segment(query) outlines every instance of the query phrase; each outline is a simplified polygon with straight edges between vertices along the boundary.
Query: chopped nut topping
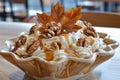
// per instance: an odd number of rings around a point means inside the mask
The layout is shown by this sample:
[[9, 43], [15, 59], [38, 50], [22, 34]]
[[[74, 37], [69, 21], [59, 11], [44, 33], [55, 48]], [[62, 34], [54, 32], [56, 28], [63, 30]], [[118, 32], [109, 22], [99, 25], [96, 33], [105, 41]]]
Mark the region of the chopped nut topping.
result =
[[86, 27], [83, 31], [84, 34], [88, 36], [98, 37], [97, 36], [97, 35], [94, 29], [95, 28], [90, 27]]
[[58, 50], [62, 48], [62, 44], [59, 42], [54, 42], [51, 44], [51, 48], [54, 50]]
[[23, 34], [21, 37], [20, 35], [20, 37], [16, 43], [18, 43], [18, 47], [20, 47], [20, 45], [24, 45], [27, 39]]
[[60, 42], [53, 42], [50, 44], [46, 44], [48, 43], [44, 44], [43, 50], [44, 49], [45, 51], [49, 50], [53, 51], [54, 50], [58, 50], [62, 48], [62, 43]]
[[88, 27], [91, 27], [93, 25], [89, 22], [85, 21], [82, 22]]
[[26, 36], [22, 35], [20, 37], [16, 42], [13, 49], [10, 51], [14, 51], [22, 45], [24, 45], [27, 39]]
[[91, 36], [96, 37], [97, 36], [96, 32], [92, 26], [92, 24], [90, 22], [84, 21], [84, 23], [86, 26], [86, 27], [83, 31], [84, 34], [88, 36]]
[[32, 54], [38, 47], [40, 44], [39, 40], [36, 41], [29, 45], [27, 49], [26, 48], [26, 52], [29, 54]]
[[29, 35], [34, 33], [35, 31], [36, 28], [37, 30], [37, 26], [35, 25], [33, 26], [32, 26], [29, 32]]
[[59, 26], [54, 22], [50, 22], [52, 23], [48, 23], [47, 22], [46, 27], [41, 35], [43, 38], [50, 38], [54, 36], [58, 36], [56, 35], [60, 34], [61, 30], [61, 26]]
[[90, 44], [85, 38], [79, 38], [77, 44], [76, 43], [77, 46], [86, 47]]
[[46, 42], [43, 47], [43, 51], [44, 49], [46, 51], [51, 49], [50, 43], [49, 45], [47, 42]]

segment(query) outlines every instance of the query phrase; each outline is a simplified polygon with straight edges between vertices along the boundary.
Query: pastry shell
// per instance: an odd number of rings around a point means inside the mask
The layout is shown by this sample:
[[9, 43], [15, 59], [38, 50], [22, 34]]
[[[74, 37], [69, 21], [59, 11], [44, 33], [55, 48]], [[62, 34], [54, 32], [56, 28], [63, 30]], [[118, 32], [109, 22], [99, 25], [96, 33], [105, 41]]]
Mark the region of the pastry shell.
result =
[[63, 59], [58, 62], [52, 61], [46, 61], [43, 59], [39, 57], [32, 56], [32, 57], [25, 58], [21, 58], [16, 55], [15, 53], [11, 52], [9, 52], [10, 45], [14, 42], [15, 38], [13, 39], [7, 40], [6, 42], [7, 46], [2, 50], [1, 49], [0, 55], [13, 64], [17, 66], [21, 69], [27, 74], [33, 78], [37, 79], [38, 80], [67, 80], [65, 79], [70, 80], [75, 80], [80, 78], [81, 77], [86, 75], [91, 71], [97, 66], [109, 59], [114, 55], [115, 51], [115, 50], [118, 46], [119, 44], [115, 41], [107, 37], [107, 35], [103, 37], [101, 37], [105, 34], [103, 33], [98, 35], [100, 36], [100, 38], [104, 40], [107, 38], [108, 41], [114, 41], [114, 43], [110, 42], [109, 43], [105, 49], [99, 50], [94, 53], [92, 57], [87, 59], [81, 58], [74, 58], [70, 57], [72, 58], [67, 57], [69, 58], [64, 57]]

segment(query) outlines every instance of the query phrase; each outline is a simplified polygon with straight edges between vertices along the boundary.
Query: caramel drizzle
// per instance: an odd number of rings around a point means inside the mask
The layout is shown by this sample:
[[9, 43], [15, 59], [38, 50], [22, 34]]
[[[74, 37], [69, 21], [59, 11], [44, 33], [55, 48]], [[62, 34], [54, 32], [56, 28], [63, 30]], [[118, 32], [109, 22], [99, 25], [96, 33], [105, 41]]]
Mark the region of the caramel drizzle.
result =
[[80, 56], [73, 48], [71, 44], [69, 47], [69, 49], [65, 49], [64, 52], [65, 52], [69, 55], [73, 55], [75, 57], [80, 58]]
[[44, 58], [48, 61], [54, 60], [52, 59], [54, 58], [53, 51], [49, 50], [48, 50], [46, 52], [45, 50], [46, 58]]
[[64, 36], [64, 37], [68, 43], [70, 43], [69, 40], [68, 34], [63, 34], [60, 36]]

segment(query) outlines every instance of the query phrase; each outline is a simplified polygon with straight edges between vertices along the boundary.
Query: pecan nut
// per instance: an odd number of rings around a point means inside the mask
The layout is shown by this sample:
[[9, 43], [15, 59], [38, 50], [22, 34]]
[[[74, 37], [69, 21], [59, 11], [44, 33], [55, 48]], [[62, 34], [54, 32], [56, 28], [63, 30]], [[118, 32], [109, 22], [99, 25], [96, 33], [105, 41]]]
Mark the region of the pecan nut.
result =
[[97, 36], [96, 32], [92, 26], [92, 24], [90, 22], [84, 21], [84, 23], [86, 26], [86, 28], [84, 28], [83, 33], [88, 36], [90, 36], [97, 37]]
[[27, 47], [26, 52], [29, 54], [31, 54], [38, 48], [40, 44], [39, 40], [38, 40], [36, 41], [35, 41]]
[[84, 27], [83, 33], [88, 36], [90, 36], [97, 37], [96, 30], [95, 32], [94, 28], [90, 27], [86, 27], [85, 29]]
[[[58, 36], [56, 35], [60, 34], [61, 30], [61, 26], [57, 25], [56, 23], [50, 22], [52, 23], [47, 23], [46, 26], [46, 28], [42, 31], [41, 36], [44, 38], [50, 38], [54, 36]], [[40, 28], [40, 30], [41, 30], [41, 29]]]
[[52, 50], [57, 50], [62, 49], [62, 43], [60, 42], [53, 42], [50, 44], [45, 43], [43, 48], [45, 51], [49, 50], [54, 51]]
[[14, 51], [22, 45], [24, 45], [27, 39], [26, 36], [22, 35], [21, 35], [17, 41], [15, 43], [14, 48], [10, 51]]
[[29, 33], [30, 36], [32, 34], [39, 28], [35, 25], [31, 27]]
[[89, 22], [85, 21], [82, 22], [88, 27], [91, 27], [93, 25]]
[[51, 43], [51, 49], [56, 50], [58, 50], [62, 48], [62, 43], [60, 42], [55, 42]]
[[44, 43], [43, 50], [45, 50], [46, 51], [51, 49], [50, 43], [49, 45], [46, 41], [46, 43]]
[[86, 47], [91, 44], [86, 40], [88, 39], [83, 38], [79, 38], [76, 45], [79, 46], [84, 47]]
[[17, 44], [19, 48], [20, 46], [23, 45], [24, 45], [27, 39], [26, 36], [23, 35], [22, 34], [16, 43], [19, 43]]

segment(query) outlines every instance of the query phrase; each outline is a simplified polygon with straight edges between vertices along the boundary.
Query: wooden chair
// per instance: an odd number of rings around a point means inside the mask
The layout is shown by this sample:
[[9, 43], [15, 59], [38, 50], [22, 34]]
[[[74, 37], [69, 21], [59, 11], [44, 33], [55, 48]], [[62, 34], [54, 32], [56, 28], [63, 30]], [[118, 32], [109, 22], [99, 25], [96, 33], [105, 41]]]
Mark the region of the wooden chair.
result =
[[[26, 0], [10, 0], [11, 13], [13, 20], [14, 21], [18, 20], [19, 21], [23, 21], [28, 15], [28, 1]], [[21, 7], [23, 7], [22, 11], [21, 9], [20, 11]], [[16, 7], [16, 11], [15, 9]], [[16, 5], [16, 6], [15, 7], [15, 5]], [[20, 7], [20, 5], [21, 5], [21, 6]]]
[[6, 8], [5, 4], [5, 0], [0, 0], [0, 17], [4, 22], [6, 19], [6, 15], [5, 6]]
[[111, 13], [101, 12], [82, 12], [82, 16], [81, 20], [87, 21], [92, 23], [94, 26], [98, 26], [109, 27], [119, 27], [120, 29], [120, 14]]
[[42, 12], [44, 12], [44, 9], [43, 0], [39, 0], [40, 2], [40, 4]]
[[[120, 15], [118, 14], [113, 13], [99, 12], [82, 12], [82, 16], [81, 19], [83, 21], [87, 21], [91, 23], [92, 23], [93, 26], [107, 27], [115, 27], [120, 28]], [[36, 22], [36, 17], [34, 16], [32, 16], [27, 18], [23, 21], [27, 23], [32, 23]]]
[[98, 0], [99, 1], [95, 0], [80, 0], [82, 1], [75, 0], [76, 2], [76, 7], [82, 6], [83, 9], [92, 10], [96, 10], [100, 9], [100, 1]]

